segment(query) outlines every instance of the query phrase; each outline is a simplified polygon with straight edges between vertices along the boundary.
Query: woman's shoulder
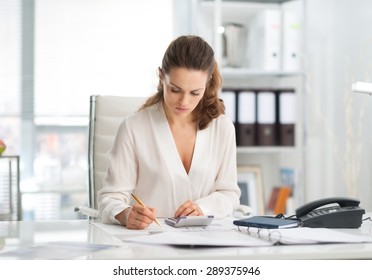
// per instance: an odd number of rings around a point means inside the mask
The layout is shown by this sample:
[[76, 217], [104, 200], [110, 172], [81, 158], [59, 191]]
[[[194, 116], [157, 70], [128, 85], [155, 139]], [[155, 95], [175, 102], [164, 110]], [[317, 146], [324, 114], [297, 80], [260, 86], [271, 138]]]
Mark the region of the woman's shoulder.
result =
[[235, 134], [235, 127], [231, 120], [224, 113], [216, 118], [214, 118], [206, 129], [210, 133], [212, 133], [216, 135], [216, 137], [228, 137], [233, 134]]
[[138, 125], [142, 125], [147, 122], [156, 115], [158, 110], [158, 106], [154, 105], [153, 106], [147, 107], [144, 108], [135, 112], [124, 117], [123, 121], [127, 126], [132, 127], [138, 128]]
[[234, 125], [230, 118], [225, 115], [226, 114], [221, 114], [221, 115], [214, 119], [213, 118], [212, 124], [218, 127], [226, 129], [234, 129]]

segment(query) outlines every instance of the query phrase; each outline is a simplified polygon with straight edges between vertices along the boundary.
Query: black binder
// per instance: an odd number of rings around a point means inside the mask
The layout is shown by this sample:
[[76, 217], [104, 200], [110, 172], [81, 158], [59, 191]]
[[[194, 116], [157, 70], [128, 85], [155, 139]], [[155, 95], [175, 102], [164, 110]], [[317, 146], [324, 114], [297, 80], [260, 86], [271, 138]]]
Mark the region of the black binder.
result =
[[277, 145], [277, 127], [276, 122], [277, 118], [276, 113], [277, 115], [276, 100], [276, 94], [274, 90], [271, 89], [267, 90], [261, 90], [257, 92], [257, 146], [273, 146]]
[[278, 218], [267, 216], [255, 216], [251, 217], [233, 221], [233, 224], [239, 226], [251, 227], [262, 228], [270, 229], [285, 228], [290, 228], [297, 227], [301, 224], [300, 223], [297, 219], [286, 219]]
[[237, 99], [237, 127], [236, 125], [237, 131], [237, 140], [238, 146], [252, 146], [256, 145], [256, 95], [254, 91], [242, 91], [238, 92]]

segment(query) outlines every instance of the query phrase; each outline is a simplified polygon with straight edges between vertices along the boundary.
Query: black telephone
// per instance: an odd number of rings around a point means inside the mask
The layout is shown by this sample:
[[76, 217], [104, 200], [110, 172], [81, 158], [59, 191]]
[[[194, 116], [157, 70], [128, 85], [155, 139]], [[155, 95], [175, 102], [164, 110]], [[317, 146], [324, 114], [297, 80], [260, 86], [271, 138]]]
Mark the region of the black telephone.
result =
[[[303, 227], [320, 228], [359, 228], [362, 223], [362, 216], [366, 213], [364, 209], [359, 207], [360, 201], [355, 199], [340, 197], [333, 197], [331, 198], [326, 198], [317, 200], [307, 203], [296, 209], [296, 215]], [[321, 207], [329, 204], [339, 204], [335, 206]]]

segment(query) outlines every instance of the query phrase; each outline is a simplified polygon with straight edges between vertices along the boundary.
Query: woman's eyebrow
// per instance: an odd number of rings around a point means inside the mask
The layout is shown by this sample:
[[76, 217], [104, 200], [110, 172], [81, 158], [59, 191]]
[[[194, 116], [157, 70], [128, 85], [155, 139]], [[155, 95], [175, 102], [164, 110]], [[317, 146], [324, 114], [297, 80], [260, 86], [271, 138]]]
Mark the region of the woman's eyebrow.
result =
[[[177, 89], [184, 90], [182, 88], [176, 85], [171, 82], [169, 82], [170, 85], [177, 88]], [[203, 89], [204, 88], [200, 88], [190, 91], [193, 92], [198, 91]]]
[[182, 88], [170, 82], [169, 83], [170, 85], [179, 89], [180, 89]]

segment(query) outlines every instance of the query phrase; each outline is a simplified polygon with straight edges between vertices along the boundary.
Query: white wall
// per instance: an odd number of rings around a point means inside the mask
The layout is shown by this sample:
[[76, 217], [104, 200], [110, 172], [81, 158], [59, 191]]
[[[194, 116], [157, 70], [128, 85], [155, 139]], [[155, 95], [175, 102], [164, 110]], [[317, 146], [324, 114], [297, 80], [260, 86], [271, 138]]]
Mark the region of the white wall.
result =
[[[351, 83], [358, 81], [365, 81], [372, 82], [372, 32], [370, 28], [372, 24], [372, 0], [307, 0], [307, 35], [306, 39], [305, 68], [307, 76], [307, 110], [308, 114], [307, 149], [307, 182], [306, 197], [307, 201], [327, 196], [348, 196], [360, 198], [362, 206], [368, 210], [372, 210], [372, 112], [372, 96], [351, 92]], [[352, 169], [352, 173], [347, 172]]]

